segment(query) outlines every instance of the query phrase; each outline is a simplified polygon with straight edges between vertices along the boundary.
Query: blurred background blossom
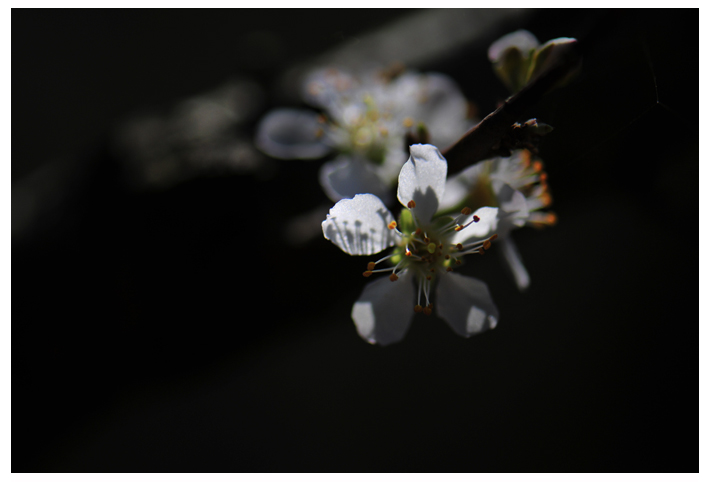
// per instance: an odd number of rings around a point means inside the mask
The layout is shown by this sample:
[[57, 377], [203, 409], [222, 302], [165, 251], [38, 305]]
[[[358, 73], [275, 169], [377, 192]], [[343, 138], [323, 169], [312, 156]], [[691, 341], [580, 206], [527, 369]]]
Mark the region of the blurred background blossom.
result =
[[[693, 312], [697, 253], [687, 241], [695, 238], [698, 203], [697, 10], [362, 10], [104, 11], [12, 9], [12, 470], [123, 472], [394, 471], [697, 472], [698, 331]], [[331, 153], [320, 162], [280, 161], [259, 151], [254, 143], [259, 119], [275, 108], [310, 109], [301, 95], [308, 75], [323, 65], [351, 73], [400, 62], [413, 72], [437, 72], [451, 79], [483, 118], [510, 94], [489, 63], [488, 49], [500, 36], [523, 29], [540, 39], [578, 38], [584, 69], [567, 85], [548, 94], [518, 121], [535, 118], [554, 127], [538, 152], [553, 188], [557, 226], [544, 230], [516, 229], [515, 244], [533, 281], [524, 293], [516, 290], [494, 257], [482, 256], [461, 271], [487, 283], [501, 317], [496, 329], [469, 339], [458, 338], [440, 321], [417, 314], [404, 341], [382, 349], [362, 342], [350, 317], [352, 303], [363, 290], [362, 259], [344, 257], [335, 245], [296, 226], [321, 222], [331, 201], [319, 183], [320, 165], [335, 160]], [[655, 243], [668, 222], [682, 247], [669, 251]]]

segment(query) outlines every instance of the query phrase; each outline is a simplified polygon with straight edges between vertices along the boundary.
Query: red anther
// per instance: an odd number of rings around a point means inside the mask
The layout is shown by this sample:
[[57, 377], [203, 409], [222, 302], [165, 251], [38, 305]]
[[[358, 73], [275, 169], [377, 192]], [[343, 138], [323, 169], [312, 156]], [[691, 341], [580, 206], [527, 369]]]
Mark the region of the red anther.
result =
[[455, 261], [456, 266], [457, 265], [461, 265], [462, 263], [462, 261], [457, 259]]
[[479, 216], [475, 215], [473, 217], [473, 222], [477, 223], [477, 222], [481, 221], [480, 220]]
[[461, 211], [461, 214], [466, 215], [466, 216], [472, 213], [472, 209], [468, 207], [464, 207]]
[[370, 271], [372, 271], [376, 265], [377, 264], [373, 262], [369, 262], [367, 266], [367, 270]]
[[540, 180], [540, 181], [545, 182], [547, 181], [547, 173], [543, 172], [539, 174]]
[[421, 228], [417, 228], [415, 232], [414, 231], [414, 235], [420, 235], [422, 234], [422, 230]]
[[392, 273], [389, 278], [390, 280], [390, 281], [394, 282], [394, 281], [398, 280], [398, 276], [394, 273]]
[[543, 168], [543, 164], [542, 162], [537, 160], [538, 161], [534, 161], [532, 165], [533, 170], [537, 172], [541, 172]]
[[406, 256], [408, 257], [412, 256], [412, 255], [411, 251], [407, 250], [405, 253]]
[[391, 230], [395, 229], [397, 225], [396, 221], [393, 221], [389, 223], [388, 228]]
[[450, 255], [448, 254], [446, 254], [445, 257], [446, 260], [450, 259]]
[[430, 272], [435, 273], [435, 268], [431, 268], [433, 269], [430, 269]]
[[426, 279], [430, 281], [431, 279], [432, 281], [432, 277], [429, 275], [425, 277], [427, 278]]
[[456, 246], [456, 248], [460, 251], [464, 250], [463, 249], [463, 245], [460, 243], [459, 242]]
[[432, 313], [432, 308], [431, 310], [430, 305], [424, 308], [423, 309], [423, 313], [427, 315], [431, 315]]
[[446, 270], [448, 272], [452, 272], [453, 270], [453, 268], [451, 267], [447, 267]]
[[412, 200], [407, 203], [407, 207], [410, 209], [412, 209], [416, 207], [416, 204], [414, 200]]
[[370, 270], [363, 272], [363, 276], [366, 277], [368, 277], [372, 275], [374, 273]]
[[414, 311], [415, 313], [419, 313], [423, 311], [423, 307], [422, 306], [417, 304], [417, 305], [414, 306]]

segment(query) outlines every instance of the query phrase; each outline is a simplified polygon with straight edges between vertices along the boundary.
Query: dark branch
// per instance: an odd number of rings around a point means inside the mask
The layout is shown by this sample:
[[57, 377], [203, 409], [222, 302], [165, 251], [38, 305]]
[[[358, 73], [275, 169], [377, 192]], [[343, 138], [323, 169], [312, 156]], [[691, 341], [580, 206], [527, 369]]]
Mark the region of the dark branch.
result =
[[509, 149], [517, 147], [525, 147], [525, 143], [531, 142], [533, 138], [523, 133], [520, 145], [515, 144], [515, 139], [520, 139], [520, 128], [525, 128], [515, 124], [527, 109], [538, 102], [544, 95], [569, 79], [580, 68], [581, 58], [576, 41], [568, 44], [568, 48], [560, 49], [554, 57], [549, 59], [548, 68], [532, 80], [520, 91], [506, 100], [503, 105], [487, 116], [454, 144], [442, 152], [448, 163], [448, 174], [458, 172], [479, 161], [498, 156], [510, 156]]

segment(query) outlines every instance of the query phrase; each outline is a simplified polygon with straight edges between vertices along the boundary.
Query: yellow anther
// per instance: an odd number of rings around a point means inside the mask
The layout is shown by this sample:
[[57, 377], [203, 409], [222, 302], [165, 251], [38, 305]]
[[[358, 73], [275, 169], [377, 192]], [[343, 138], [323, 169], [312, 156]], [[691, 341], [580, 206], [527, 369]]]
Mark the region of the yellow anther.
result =
[[409, 257], [413, 255], [412, 254], [410, 250], [407, 250], [405, 253], [405, 255]]
[[367, 270], [369, 271], [373, 270], [376, 264], [375, 262], [369, 262], [367, 266]]
[[372, 275], [374, 273], [370, 270], [366, 270], [368, 271], [363, 272], [363, 276], [366, 277], [368, 277]]
[[388, 228], [391, 230], [395, 229], [397, 225], [396, 221], [393, 221], [389, 223]]
[[410, 117], [406, 117], [403, 121], [403, 125], [405, 128], [409, 128], [413, 126], [414, 122], [414, 120]]
[[432, 254], [434, 254], [436, 250], [436, 244], [434, 243], [429, 243], [427, 247], [427, 251]]
[[472, 209], [468, 207], [464, 207], [461, 211], [461, 214], [466, 215], [466, 216], [472, 213]]
[[416, 207], [416, 204], [414, 200], [412, 200], [408, 202], [407, 207], [410, 209], [412, 209]]
[[459, 231], [463, 229], [464, 227], [465, 226], [458, 225], [455, 227], [455, 231]]
[[417, 305], [414, 306], [414, 311], [415, 313], [419, 313], [423, 311], [423, 307], [422, 306], [417, 304]]
[[398, 280], [398, 276], [394, 273], [392, 273], [389, 278], [393, 283], [395, 281]]

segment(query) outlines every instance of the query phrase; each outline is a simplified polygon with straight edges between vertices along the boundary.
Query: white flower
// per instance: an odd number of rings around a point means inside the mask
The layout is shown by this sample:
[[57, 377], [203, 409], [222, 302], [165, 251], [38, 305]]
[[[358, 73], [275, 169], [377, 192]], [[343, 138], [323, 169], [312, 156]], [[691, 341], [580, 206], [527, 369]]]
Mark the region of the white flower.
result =
[[[385, 345], [402, 340], [415, 313], [432, 314], [432, 292], [435, 284], [436, 311], [458, 335], [467, 337], [496, 326], [499, 314], [486, 285], [482, 281], [452, 272], [466, 254], [483, 254], [497, 236], [492, 234], [497, 224], [497, 208], [483, 207], [474, 212], [466, 207], [458, 217], [435, 216], [445, 191], [447, 163], [435, 146], [418, 144], [410, 147], [410, 157], [400, 171], [397, 197], [404, 207], [398, 222], [378, 197], [371, 194], [361, 194], [339, 201], [330, 211], [322, 225], [324, 236], [350, 255], [372, 255], [394, 246], [393, 253], [368, 264], [364, 277], [384, 271], [390, 275], [367, 284], [352, 310], [352, 316], [360, 336], [371, 343]], [[381, 263], [392, 265], [384, 268], [376, 268]]]
[[256, 144], [262, 151], [274, 157], [285, 159], [317, 159], [331, 152], [339, 153], [335, 159], [323, 165], [320, 172], [320, 182], [327, 195], [335, 201], [362, 193], [372, 193], [388, 201], [386, 197], [407, 157], [405, 140], [406, 134], [424, 124], [433, 143], [446, 146], [456, 141], [472, 124], [467, 118], [467, 102], [457, 86], [448, 76], [435, 73], [423, 74], [407, 72], [391, 75], [373, 71], [357, 76], [335, 69], [322, 69], [312, 73], [304, 83], [303, 96], [305, 101], [322, 110], [323, 114], [303, 109], [278, 109], [267, 114], [257, 127]]
[[441, 210], [446, 211], [454, 211], [464, 204], [473, 208], [484, 206], [494, 206], [499, 208], [496, 232], [500, 237], [501, 251], [521, 291], [529, 287], [530, 279], [510, 234], [512, 230], [526, 225], [539, 227], [556, 224], [556, 214], [541, 211], [551, 204], [551, 197], [548, 191], [547, 178], [541, 160], [533, 160], [529, 150], [517, 150], [508, 158], [500, 157], [480, 162], [451, 177], [446, 184], [445, 194], [441, 202]]

